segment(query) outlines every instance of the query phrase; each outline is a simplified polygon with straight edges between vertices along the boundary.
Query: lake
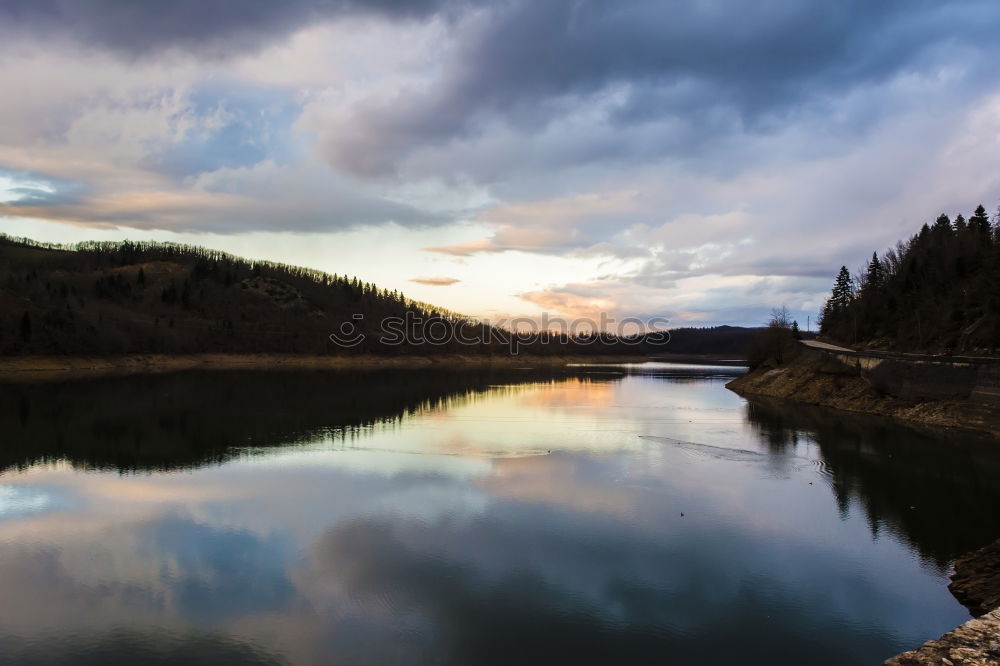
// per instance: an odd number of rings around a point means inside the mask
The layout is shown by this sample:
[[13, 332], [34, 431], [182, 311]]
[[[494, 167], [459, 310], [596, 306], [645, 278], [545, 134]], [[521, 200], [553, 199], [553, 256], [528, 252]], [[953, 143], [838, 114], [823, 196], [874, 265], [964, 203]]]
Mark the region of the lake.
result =
[[938, 636], [970, 617], [945, 589], [954, 557], [1000, 536], [1000, 453], [993, 443], [974, 436], [915, 429], [885, 420], [794, 405], [744, 400], [723, 387], [739, 368], [651, 364], [494, 372], [186, 373], [0, 387], [0, 663], [576, 664], [872, 664]]

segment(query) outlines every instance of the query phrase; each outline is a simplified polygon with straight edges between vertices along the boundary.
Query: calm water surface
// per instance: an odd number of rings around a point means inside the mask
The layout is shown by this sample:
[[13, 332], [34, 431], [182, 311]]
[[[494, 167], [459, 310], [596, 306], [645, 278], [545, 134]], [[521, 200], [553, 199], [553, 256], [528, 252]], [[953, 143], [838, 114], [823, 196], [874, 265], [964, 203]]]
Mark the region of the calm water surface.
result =
[[349, 374], [297, 373], [198, 373], [0, 388], [0, 663], [575, 664], [871, 664], [939, 635], [970, 617], [946, 590], [948, 567], [956, 555], [1000, 536], [1000, 454], [979, 439], [917, 431], [874, 418], [743, 400], [723, 387], [733, 369], [649, 364], [641, 366], [579, 367], [560, 372]]

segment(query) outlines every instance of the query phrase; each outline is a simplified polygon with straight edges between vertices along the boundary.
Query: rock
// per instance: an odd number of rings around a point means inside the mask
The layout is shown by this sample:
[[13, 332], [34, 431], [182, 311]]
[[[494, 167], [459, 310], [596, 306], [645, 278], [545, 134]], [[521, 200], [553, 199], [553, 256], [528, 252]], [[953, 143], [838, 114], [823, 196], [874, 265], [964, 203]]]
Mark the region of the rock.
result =
[[885, 662], [886, 666], [921, 666], [925, 665], [976, 666], [1000, 666], [1000, 540], [990, 545], [961, 557], [955, 562], [955, 571], [949, 588], [953, 595], [975, 615], [979, 616], [936, 640], [927, 642], [919, 649], [899, 655]]
[[1000, 610], [996, 610], [979, 618], [973, 619], [938, 639], [927, 642], [917, 650], [904, 653], [886, 661], [885, 666], [940, 666], [944, 665], [963, 666], [997, 666], [1000, 662]]
[[992, 544], [961, 557], [955, 562], [955, 570], [949, 589], [958, 601], [967, 607], [974, 616], [978, 616], [1000, 607], [1000, 539]]

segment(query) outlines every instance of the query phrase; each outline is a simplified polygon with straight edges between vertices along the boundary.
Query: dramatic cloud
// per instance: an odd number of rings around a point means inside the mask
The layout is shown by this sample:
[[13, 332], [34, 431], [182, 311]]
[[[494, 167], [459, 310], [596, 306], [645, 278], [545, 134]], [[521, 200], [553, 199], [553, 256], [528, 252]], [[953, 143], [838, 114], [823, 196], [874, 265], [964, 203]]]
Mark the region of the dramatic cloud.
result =
[[[659, 315], [694, 322], [757, 323], [774, 304], [787, 303], [801, 319], [815, 313], [839, 265], [855, 266], [941, 212], [967, 212], [980, 202], [995, 209], [1000, 188], [995, 156], [1000, 148], [1000, 6], [990, 0], [780, 1], [584, 0], [348, 0], [120, 2], [114, 0], [0, 0], [0, 87], [0, 215], [88, 227], [238, 234], [249, 232], [371, 233], [373, 256], [386, 229], [449, 231], [425, 241], [405, 261], [381, 262], [365, 279], [404, 287], [413, 275], [459, 274], [463, 289], [439, 290], [446, 308], [481, 301], [483, 312], [537, 315], [544, 308], [574, 314]], [[443, 285], [417, 277], [414, 288]]]
[[58, 190], [48, 191], [29, 185], [7, 189], [18, 197], [7, 203], [0, 202], [0, 216], [51, 219], [96, 227], [123, 226], [141, 229], [167, 228], [178, 231], [238, 232], [278, 227], [288, 231], [308, 231], [341, 229], [392, 222], [402, 226], [417, 226], [441, 223], [443, 219], [410, 206], [374, 196], [367, 196], [343, 184], [315, 178], [308, 172], [278, 167], [272, 163], [263, 163], [250, 169], [218, 170], [195, 180], [192, 188], [175, 188], [164, 182], [161, 189], [144, 188], [141, 192], [131, 191], [90, 193], [73, 198], [63, 196]]
[[0, 25], [5, 25], [9, 31], [29, 32], [37, 36], [59, 35], [85, 46], [95, 45], [126, 56], [144, 55], [168, 49], [218, 56], [259, 49], [315, 22], [351, 15], [412, 19], [424, 17], [458, 4], [449, 0], [287, 0], [280, 2], [265, 0], [177, 0], [166, 4], [155, 0], [135, 0], [125, 3], [115, 0], [4, 0], [0, 5]]
[[[768, 131], [781, 124], [800, 106], [824, 106], [846, 91], [886, 82], [901, 72], [932, 71], [941, 63], [930, 55], [945, 47], [959, 48], [958, 39], [989, 42], [1000, 9], [983, 2], [915, 2], [771, 3], [765, 6], [753, 2], [698, 3], [645, 0], [611, 3], [560, 0], [545, 2], [503, 2], [465, 22], [452, 58], [433, 81], [365, 98], [347, 118], [353, 132], [332, 132], [326, 143], [335, 165], [365, 174], [399, 171], [400, 158], [443, 143], [468, 141], [489, 131], [497, 121], [522, 133], [540, 135], [566, 120], [594, 108], [602, 124], [618, 129], [661, 124], [660, 136], [651, 144], [634, 144], [604, 135], [577, 135], [578, 146], [563, 146], [561, 165], [626, 156], [646, 157], [698, 152], [715, 132]], [[415, 171], [427, 164], [416, 159]]]

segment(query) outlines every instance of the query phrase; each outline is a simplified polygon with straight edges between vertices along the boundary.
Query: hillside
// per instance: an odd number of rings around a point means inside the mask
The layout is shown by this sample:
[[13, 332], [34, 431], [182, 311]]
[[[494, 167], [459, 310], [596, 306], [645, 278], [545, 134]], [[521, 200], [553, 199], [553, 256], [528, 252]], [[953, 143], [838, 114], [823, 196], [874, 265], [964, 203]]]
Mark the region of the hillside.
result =
[[[145, 354], [193, 354], [408, 355], [509, 355], [512, 333], [349, 277], [267, 261], [253, 261], [205, 248], [161, 243], [84, 243], [73, 246], [47, 245], [0, 235], [0, 356], [115, 356]], [[756, 329], [720, 326], [672, 329], [666, 345], [660, 336], [620, 339], [604, 336], [599, 343], [589, 336], [550, 336], [548, 340], [522, 338], [516, 342], [520, 352], [552, 356], [587, 356], [673, 354], [744, 358]], [[356, 345], [336, 345], [329, 337], [346, 325], [355, 329], [343, 337], [364, 336]], [[383, 322], [390, 317], [397, 322], [388, 333], [399, 341], [388, 340]], [[403, 341], [403, 321], [409, 322]]]
[[[158, 243], [86, 243], [69, 248], [0, 237], [0, 356], [43, 355], [201, 354], [208, 353], [245, 354], [273, 353], [323, 355], [364, 354], [509, 354], [509, 333], [412, 300], [356, 279], [277, 263], [253, 261], [202, 248]], [[597, 344], [565, 336], [545, 344], [527, 344], [521, 351], [545, 355], [574, 354], [642, 353], [637, 345]], [[411, 322], [405, 342], [399, 325], [399, 343], [386, 343], [382, 322], [389, 317]], [[357, 328], [344, 338], [365, 337], [352, 346], [337, 345], [329, 338], [346, 324]], [[468, 345], [454, 339], [458, 337], [480, 342]]]
[[306, 353], [326, 353], [334, 350], [327, 336], [355, 311], [372, 316], [403, 316], [408, 309], [423, 310], [399, 296], [356, 281], [277, 264], [251, 262], [220, 253], [195, 248], [158, 244], [85, 244], [71, 250], [0, 238], [0, 350], [2, 354], [174, 353], [217, 352], [250, 353], [282, 350]]
[[937, 352], [952, 350], [966, 354], [993, 354], [1000, 344], [1000, 224], [991, 224], [985, 209], [981, 204], [969, 218], [957, 214], [954, 221], [942, 213], [932, 225], [925, 224], [918, 233], [880, 256], [874, 254], [869, 262], [852, 276], [846, 267], [842, 267], [821, 317], [821, 333], [831, 339], [843, 343], [881, 349]]

